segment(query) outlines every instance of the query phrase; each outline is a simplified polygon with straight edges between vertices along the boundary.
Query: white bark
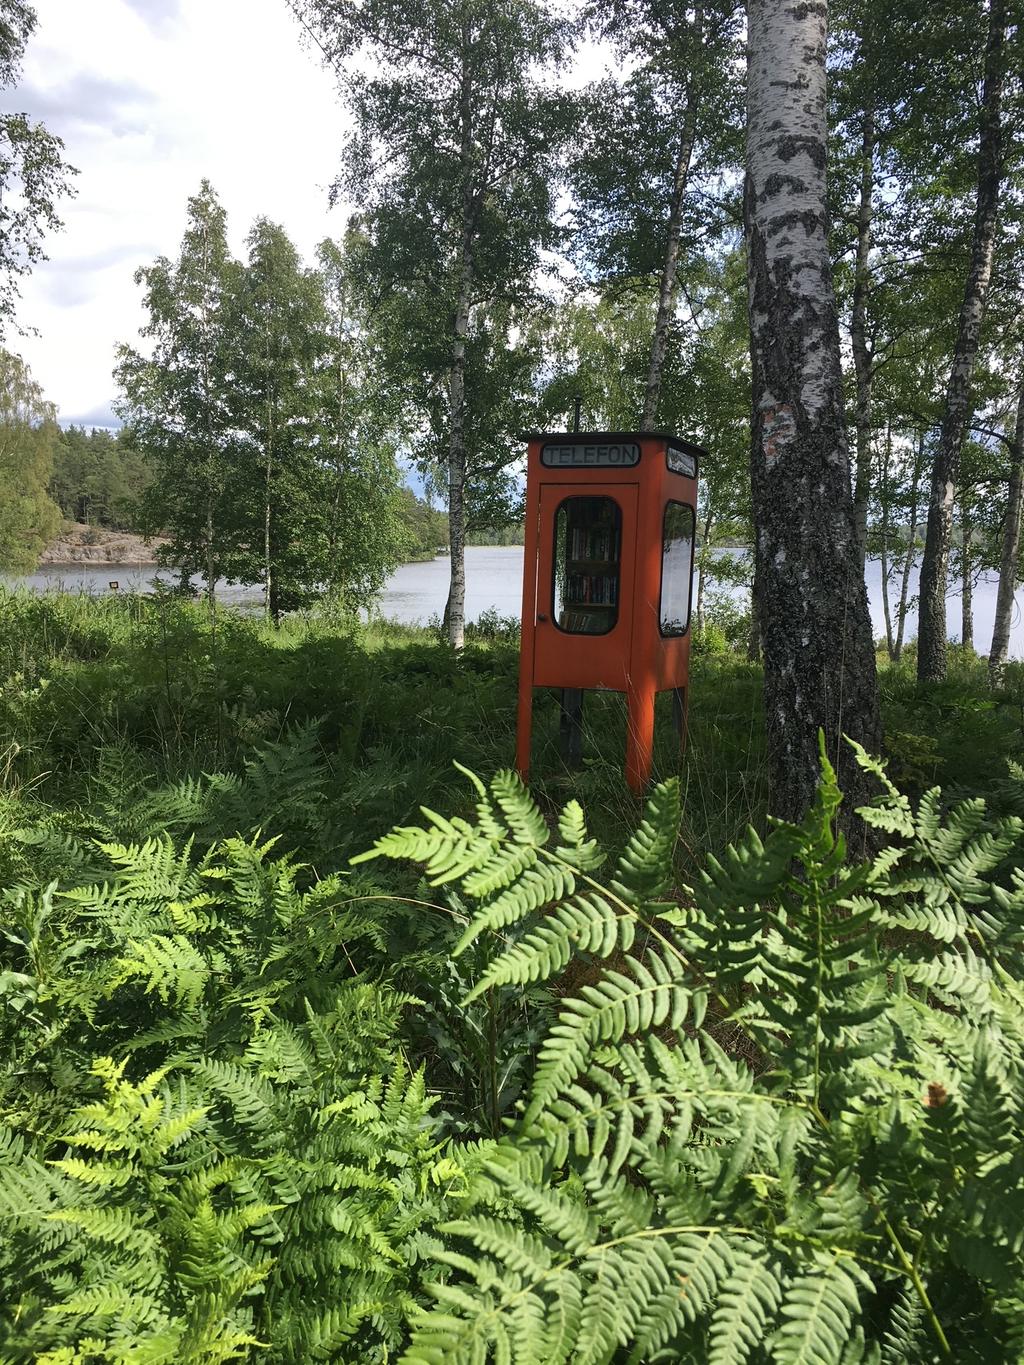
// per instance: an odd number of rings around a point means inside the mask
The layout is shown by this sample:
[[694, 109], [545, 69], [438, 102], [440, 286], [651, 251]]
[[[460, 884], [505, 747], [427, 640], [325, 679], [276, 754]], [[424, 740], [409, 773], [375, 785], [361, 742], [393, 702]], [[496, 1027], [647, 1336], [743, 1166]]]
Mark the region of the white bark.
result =
[[958, 331], [949, 377], [940, 439], [932, 473], [926, 539], [920, 579], [920, 618], [918, 642], [918, 680], [940, 681], [946, 673], [946, 597], [949, 547], [953, 507], [961, 453], [970, 418], [970, 389], [987, 301], [992, 268], [1002, 172], [1001, 117], [1007, 0], [989, 0], [989, 21], [985, 57], [985, 77], [981, 111], [976, 214], [971, 259], [959, 318]]
[[866, 557], [867, 517], [870, 488], [873, 361], [867, 333], [867, 304], [870, 287], [870, 257], [872, 241], [875, 129], [874, 101], [869, 101], [863, 115], [861, 147], [861, 178], [858, 208], [855, 278], [851, 323], [851, 341], [856, 379], [855, 427], [856, 431], [856, 475], [854, 495], [854, 524], [862, 573]]
[[998, 685], [1002, 678], [1007, 657], [1012, 613], [1015, 595], [1022, 512], [1024, 501], [1024, 373], [1022, 373], [1018, 395], [1007, 504], [992, 643], [989, 656], [989, 675], [993, 684]]
[[880, 737], [874, 655], [865, 587], [855, 544], [849, 457], [844, 418], [837, 315], [828, 250], [825, 187], [826, 138], [825, 55], [827, 7], [823, 0], [750, 0], [749, 27], [746, 214], [753, 391], [752, 485], [755, 527], [756, 600], [765, 664], [765, 696], [774, 812], [798, 819], [813, 797], [818, 781], [817, 730], [823, 729], [851, 807], [856, 806], [864, 782], [839, 738], [845, 732], [876, 751]]
[[449, 408], [448, 501], [450, 554], [450, 582], [446, 616], [449, 641], [453, 649], [462, 650], [465, 638], [465, 478], [466, 474], [465, 423], [465, 358], [473, 282], [473, 245], [474, 223], [473, 172], [474, 159], [468, 17], [463, 22], [462, 44], [462, 87], [460, 104], [462, 192], [461, 231], [457, 269], [457, 297], [455, 303], [449, 376]]
[[899, 606], [897, 632], [893, 660], [898, 663], [902, 653], [909, 600], [909, 581], [917, 551], [916, 543], [920, 494], [920, 483], [924, 460], [924, 433], [919, 436], [913, 469], [909, 528], [908, 533], [908, 540], [903, 568]]

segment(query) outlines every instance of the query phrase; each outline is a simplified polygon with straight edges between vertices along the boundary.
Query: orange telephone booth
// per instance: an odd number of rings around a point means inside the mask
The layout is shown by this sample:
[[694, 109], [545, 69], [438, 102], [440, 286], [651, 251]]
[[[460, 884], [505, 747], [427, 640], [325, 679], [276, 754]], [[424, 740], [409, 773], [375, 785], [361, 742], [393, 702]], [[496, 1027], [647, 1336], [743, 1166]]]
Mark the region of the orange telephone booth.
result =
[[664, 433], [574, 432], [530, 435], [528, 453], [523, 596], [516, 767], [525, 780], [530, 766], [533, 687], [562, 688], [562, 739], [571, 759], [580, 758], [582, 695], [587, 688], [625, 692], [628, 705], [626, 776], [630, 787], [639, 794], [649, 782], [653, 746], [655, 695], [672, 689], [677, 729], [684, 740], [690, 642], [690, 610], [699, 458], [706, 453], [699, 446]]

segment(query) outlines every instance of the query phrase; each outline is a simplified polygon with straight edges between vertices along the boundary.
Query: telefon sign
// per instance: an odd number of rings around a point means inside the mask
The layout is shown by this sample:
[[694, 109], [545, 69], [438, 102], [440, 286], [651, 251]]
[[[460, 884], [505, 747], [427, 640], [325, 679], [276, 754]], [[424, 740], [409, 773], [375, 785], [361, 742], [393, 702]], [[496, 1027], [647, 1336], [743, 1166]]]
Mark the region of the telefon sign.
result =
[[574, 442], [562, 444], [544, 444], [541, 453], [541, 462], [545, 467], [554, 468], [605, 467], [629, 467], [638, 465], [640, 461], [640, 445], [633, 443], [590, 443]]

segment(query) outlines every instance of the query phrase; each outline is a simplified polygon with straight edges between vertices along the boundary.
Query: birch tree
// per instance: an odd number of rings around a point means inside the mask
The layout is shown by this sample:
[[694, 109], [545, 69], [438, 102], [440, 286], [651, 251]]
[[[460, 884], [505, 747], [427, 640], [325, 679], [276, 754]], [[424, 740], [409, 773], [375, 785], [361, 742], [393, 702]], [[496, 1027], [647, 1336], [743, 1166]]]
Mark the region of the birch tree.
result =
[[629, 73], [621, 80], [610, 77], [592, 86], [585, 97], [572, 174], [575, 201], [573, 253], [586, 278], [653, 292], [639, 420], [640, 430], [651, 430], [658, 421], [662, 384], [688, 254], [706, 252], [726, 228], [724, 176], [741, 158], [739, 86], [735, 78], [740, 10], [722, 0], [670, 0], [612, 0], [587, 7], [589, 29], [612, 46]]
[[866, 553], [868, 504], [871, 490], [873, 418], [872, 408], [875, 361], [872, 343], [869, 299], [873, 282], [872, 261], [875, 244], [877, 153], [879, 140], [878, 75], [884, 69], [878, 58], [878, 29], [881, 18], [876, 0], [840, 0], [838, 20], [833, 15], [831, 40], [838, 51], [837, 69], [831, 81], [841, 159], [846, 162], [853, 202], [844, 215], [854, 233], [852, 283], [849, 305], [849, 329], [855, 381], [854, 422], [855, 439], [854, 522], [862, 573]]
[[566, 28], [533, 0], [293, 0], [293, 7], [316, 38], [327, 61], [342, 75], [342, 88], [354, 123], [337, 192], [358, 203], [370, 246], [365, 259], [382, 301], [398, 302], [405, 326], [394, 330], [401, 366], [424, 376], [446, 402], [444, 453], [451, 561], [448, 619], [451, 646], [461, 648], [464, 640], [468, 446], [467, 433], [467, 347], [482, 310], [528, 300], [542, 249], [556, 243], [553, 215], [559, 153], [566, 129], [567, 100], [545, 83], [546, 70], [561, 51]]
[[1007, 659], [1014, 601], [1017, 583], [1022, 513], [1024, 502], [1024, 357], [1022, 355], [1012, 442], [1010, 451], [1009, 487], [1004, 519], [1001, 555], [993, 632], [988, 664], [990, 678], [994, 685], [1001, 681]]
[[876, 751], [880, 740], [877, 683], [866, 591], [857, 553], [844, 414], [837, 313], [830, 272], [825, 191], [826, 129], [825, 80], [826, 5], [781, 0], [752, 0], [749, 11], [746, 219], [753, 391], [752, 486], [755, 539], [755, 597], [763, 650], [772, 807], [778, 815], [798, 819], [813, 796], [818, 777], [817, 736], [820, 727], [852, 808], [864, 784], [841, 736], [847, 734]]
[[295, 247], [279, 225], [259, 218], [247, 238], [248, 256], [232, 298], [229, 325], [236, 352], [231, 397], [232, 423], [239, 441], [231, 496], [240, 537], [227, 575], [235, 581], [262, 583], [266, 616], [276, 623], [283, 612], [304, 604], [318, 589], [316, 538], [304, 532], [318, 511], [322, 494], [317, 434], [322, 395], [317, 379], [327, 347], [327, 322], [324, 296], [317, 275], [303, 267]]
[[1001, 108], [1005, 72], [1006, 0], [989, 0], [983, 88], [980, 110], [976, 211], [971, 257], [960, 311], [957, 335], [950, 368], [941, 432], [931, 478], [926, 539], [921, 571], [918, 646], [918, 680], [939, 681], [946, 673], [946, 593], [952, 514], [962, 448], [971, 419], [971, 385], [987, 303], [996, 239], [997, 217], [1003, 166]]
[[[63, 227], [56, 208], [60, 199], [74, 194], [72, 177], [78, 173], [64, 158], [64, 143], [40, 122], [33, 121], [26, 113], [4, 108], [0, 113], [0, 336], [13, 319], [19, 297], [18, 281], [46, 257], [43, 245], [45, 234]], [[24, 0], [0, 0], [0, 91], [17, 85], [26, 47], [37, 23], [36, 8]]]
[[36, 567], [41, 552], [60, 527], [60, 511], [47, 493], [59, 436], [55, 406], [47, 401], [22, 359], [4, 350], [0, 350], [0, 569], [29, 572]]
[[367, 606], [398, 562], [399, 545], [404, 536], [399, 519], [400, 497], [396, 454], [403, 435], [401, 403], [389, 390], [380, 362], [380, 347], [367, 318], [365, 297], [359, 285], [360, 257], [365, 242], [352, 232], [342, 244], [324, 240], [317, 249], [317, 273], [323, 294], [327, 333], [319, 376], [316, 428], [317, 473], [323, 489], [302, 537], [316, 541], [323, 582], [347, 611]]
[[142, 529], [150, 533], [167, 531], [172, 539], [162, 556], [178, 569], [183, 587], [199, 572], [204, 576], [208, 605], [214, 611], [216, 580], [223, 575], [232, 552], [233, 523], [228, 499], [233, 433], [229, 398], [235, 350], [226, 315], [239, 268], [227, 249], [226, 215], [210, 183], [203, 180], [198, 194], [188, 200], [186, 229], [176, 262], [163, 257], [136, 272], [135, 281], [144, 286], [143, 306], [149, 316], [141, 331], [145, 348], [120, 347], [115, 377], [122, 392], [116, 408], [129, 424], [155, 475], [142, 503]]

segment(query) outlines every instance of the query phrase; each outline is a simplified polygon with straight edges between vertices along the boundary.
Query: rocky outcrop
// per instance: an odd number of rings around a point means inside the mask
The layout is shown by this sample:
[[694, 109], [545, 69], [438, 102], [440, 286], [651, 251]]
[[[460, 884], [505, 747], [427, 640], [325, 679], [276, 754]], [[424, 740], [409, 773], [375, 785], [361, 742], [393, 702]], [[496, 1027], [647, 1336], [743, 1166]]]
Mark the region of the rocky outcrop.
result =
[[166, 537], [155, 537], [147, 541], [135, 533], [108, 530], [79, 523], [67, 525], [58, 538], [49, 544], [40, 557], [40, 565], [72, 565], [105, 564], [148, 566], [157, 564], [157, 550], [168, 542]]

